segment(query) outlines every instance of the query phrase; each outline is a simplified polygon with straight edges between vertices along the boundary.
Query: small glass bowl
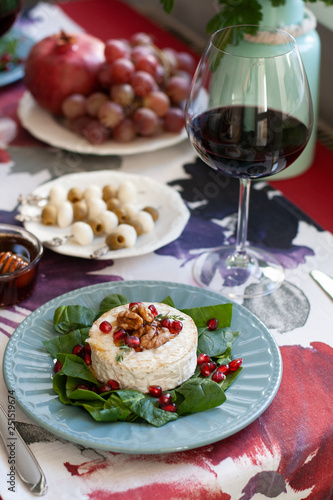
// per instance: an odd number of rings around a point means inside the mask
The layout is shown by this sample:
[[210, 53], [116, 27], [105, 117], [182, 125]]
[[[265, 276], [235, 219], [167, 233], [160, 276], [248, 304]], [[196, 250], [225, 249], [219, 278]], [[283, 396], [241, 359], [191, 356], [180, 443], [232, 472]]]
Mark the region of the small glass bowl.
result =
[[[14, 225], [0, 224], [0, 307], [6, 307], [20, 302], [25, 299], [32, 293], [37, 279], [39, 263], [43, 252], [43, 247], [40, 241], [31, 233], [23, 228]], [[4, 260], [11, 257], [10, 253], [17, 256], [13, 263], [11, 272], [7, 272], [4, 266]], [[20, 258], [27, 263], [26, 267], [19, 268]]]

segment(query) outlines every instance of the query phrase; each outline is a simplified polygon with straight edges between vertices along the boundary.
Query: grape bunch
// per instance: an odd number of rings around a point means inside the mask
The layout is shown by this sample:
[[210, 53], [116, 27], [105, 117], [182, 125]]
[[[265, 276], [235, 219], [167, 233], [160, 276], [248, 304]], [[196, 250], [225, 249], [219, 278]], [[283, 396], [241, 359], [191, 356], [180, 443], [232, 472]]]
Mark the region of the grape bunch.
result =
[[138, 137], [155, 137], [165, 132], [179, 133], [184, 128], [184, 103], [186, 99], [195, 65], [195, 60], [191, 54], [184, 52], [178, 52], [170, 48], [158, 49], [153, 43], [152, 37], [145, 33], [136, 33], [129, 40], [119, 39], [111, 39], [105, 42], [105, 60], [101, 65], [97, 75], [100, 88], [90, 95], [72, 94], [62, 102], [62, 111], [68, 127], [77, 134], [84, 137], [91, 143], [95, 145], [103, 144], [106, 140], [111, 139], [121, 143], [127, 143]]

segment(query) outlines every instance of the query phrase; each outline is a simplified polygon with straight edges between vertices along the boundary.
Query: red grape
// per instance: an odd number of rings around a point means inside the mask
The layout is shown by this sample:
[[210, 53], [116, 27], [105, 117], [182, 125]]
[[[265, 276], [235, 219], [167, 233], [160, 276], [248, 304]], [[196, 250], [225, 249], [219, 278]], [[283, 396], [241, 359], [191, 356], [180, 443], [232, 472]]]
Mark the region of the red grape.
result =
[[107, 89], [109, 89], [111, 84], [110, 68], [110, 64], [106, 62], [100, 66], [97, 76], [98, 81], [102, 87], [102, 88]]
[[189, 81], [186, 79], [178, 76], [171, 77], [166, 86], [166, 93], [175, 104], [178, 104], [185, 100], [187, 96], [189, 88]]
[[148, 73], [143, 71], [139, 71], [134, 73], [131, 80], [131, 84], [133, 88], [134, 92], [137, 97], [142, 98], [146, 96], [155, 89], [156, 83], [153, 77]]
[[137, 45], [133, 47], [130, 54], [130, 57], [134, 64], [135, 64], [137, 60], [143, 56], [150, 55], [154, 52], [153, 51], [152, 48], [148, 45]]
[[87, 97], [86, 102], [86, 110], [88, 114], [89, 115], [93, 117], [97, 117], [98, 115], [99, 110], [102, 104], [104, 104], [108, 99], [107, 95], [101, 92], [96, 92]]
[[106, 60], [109, 64], [120, 58], [128, 58], [129, 56], [129, 49], [127, 45], [122, 41], [117, 39], [110, 39], [105, 42], [105, 52], [104, 50]]
[[87, 124], [82, 131], [82, 135], [92, 144], [96, 145], [103, 144], [109, 137], [109, 129], [104, 126], [97, 120], [91, 119]]
[[110, 77], [111, 83], [115, 83], [120, 84], [129, 83], [135, 70], [134, 65], [129, 59], [124, 58], [120, 58], [115, 60], [110, 66]]
[[134, 98], [134, 92], [132, 86], [129, 84], [115, 84], [111, 86], [110, 95], [112, 100], [116, 103], [122, 106], [128, 106], [133, 102]]
[[156, 72], [158, 64], [158, 60], [154, 55], [150, 54], [146, 55], [143, 55], [136, 60], [135, 65], [135, 70], [138, 71], [145, 71], [155, 77]]
[[175, 55], [177, 63], [177, 69], [183, 70], [190, 74], [193, 74], [195, 67], [195, 61], [194, 57], [190, 54], [186, 52], [180, 52]]
[[166, 94], [161, 91], [154, 91], [147, 95], [144, 99], [143, 103], [144, 107], [148, 108], [154, 111], [158, 117], [164, 117], [170, 107], [170, 99]]
[[116, 103], [111, 101], [107, 101], [101, 106], [99, 110], [98, 117], [99, 121], [106, 127], [113, 128], [117, 126], [124, 118], [124, 112], [122, 107]]
[[81, 94], [73, 94], [64, 99], [62, 106], [62, 112], [64, 116], [70, 119], [74, 119], [85, 115], [86, 109], [86, 98]]
[[173, 108], [173, 107], [169, 109], [164, 118], [164, 127], [165, 131], [176, 133], [179, 133], [182, 129], [183, 128], [185, 123], [184, 114], [183, 110], [179, 108]]
[[130, 42], [132, 46], [139, 45], [149, 45], [153, 43], [152, 37], [146, 33], [142, 32], [138, 32], [131, 36], [130, 41]]
[[114, 139], [118, 142], [124, 143], [132, 141], [136, 136], [136, 129], [134, 125], [132, 120], [130, 118], [126, 118], [123, 120], [113, 129], [112, 134]]
[[151, 136], [156, 132], [159, 122], [157, 115], [151, 110], [147, 108], [139, 108], [134, 114], [133, 118], [133, 122], [136, 129], [137, 133], [143, 136]]

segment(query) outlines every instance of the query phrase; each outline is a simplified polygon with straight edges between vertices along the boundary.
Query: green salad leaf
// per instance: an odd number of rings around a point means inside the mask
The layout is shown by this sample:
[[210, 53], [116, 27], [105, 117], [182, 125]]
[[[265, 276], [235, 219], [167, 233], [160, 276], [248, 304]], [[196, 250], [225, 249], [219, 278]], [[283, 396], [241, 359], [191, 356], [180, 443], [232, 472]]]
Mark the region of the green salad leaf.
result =
[[226, 399], [223, 389], [215, 382], [210, 378], [191, 378], [183, 383], [180, 387], [175, 390], [176, 396], [177, 397], [179, 393], [182, 397], [182, 401], [176, 400], [179, 414], [186, 414], [208, 410], [224, 403]]
[[190, 316], [194, 321], [197, 327], [206, 327], [208, 319], [215, 318], [218, 320], [220, 328], [225, 328], [230, 327], [231, 323], [232, 313], [232, 303], [227, 303], [223, 304], [209, 306], [192, 308], [188, 309], [181, 309], [181, 313], [182, 312]]
[[105, 312], [106, 312], [112, 309], [121, 305], [127, 304], [130, 301], [124, 295], [120, 294], [110, 294], [101, 301], [100, 305], [99, 316]]
[[66, 353], [71, 354], [74, 345], [80, 344], [84, 344], [86, 339], [89, 337], [89, 331], [90, 327], [85, 327], [83, 328], [74, 330], [65, 335], [61, 335], [52, 339], [48, 340], [42, 342], [45, 347], [50, 354], [55, 358], [57, 355], [57, 353]]
[[[170, 392], [173, 401], [177, 406], [177, 413], [163, 410], [158, 403], [158, 399], [134, 390], [113, 390], [103, 393], [98, 389], [101, 385], [83, 359], [79, 356], [72, 354], [73, 347], [78, 344], [84, 345], [89, 335], [89, 330], [94, 321], [103, 313], [120, 305], [126, 304], [130, 301], [122, 294], [110, 294], [101, 301], [98, 311], [80, 305], [59, 306], [54, 313], [54, 328], [60, 335], [43, 342], [44, 346], [53, 358], [58, 358], [63, 368], [53, 376], [53, 388], [62, 403], [66, 405], [80, 406], [89, 413], [95, 421], [110, 422], [116, 421], [145, 422], [158, 427], [175, 420], [180, 416], [207, 410], [223, 404], [226, 399], [225, 391], [240, 373], [242, 368], [228, 374], [222, 382], [216, 383], [211, 377], [202, 377], [199, 364], [192, 377]], [[240, 333], [231, 331], [232, 303], [179, 310], [192, 317], [198, 329], [198, 352], [207, 353], [217, 365], [228, 364], [232, 358], [232, 345]], [[213, 331], [207, 329], [207, 321], [212, 318], [218, 318], [219, 328]], [[169, 295], [162, 302], [175, 308], [173, 300]]]
[[234, 332], [228, 329], [223, 329], [219, 328], [213, 331], [210, 331], [206, 328], [198, 328], [198, 350], [205, 353], [211, 357], [218, 357], [225, 353], [226, 349], [231, 346], [238, 336], [239, 336], [240, 332]]
[[75, 329], [79, 329], [85, 327], [90, 327], [98, 317], [98, 313], [92, 309], [84, 306], [78, 305], [71, 305], [67, 306], [61, 306], [57, 308], [54, 314], [53, 323], [55, 330], [59, 333], [65, 334], [69, 331]]

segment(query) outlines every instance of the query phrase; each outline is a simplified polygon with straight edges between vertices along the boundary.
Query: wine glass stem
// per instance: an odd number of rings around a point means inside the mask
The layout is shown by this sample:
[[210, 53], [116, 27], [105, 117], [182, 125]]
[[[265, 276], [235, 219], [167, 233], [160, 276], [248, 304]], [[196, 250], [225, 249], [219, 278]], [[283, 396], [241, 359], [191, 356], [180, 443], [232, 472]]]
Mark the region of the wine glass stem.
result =
[[250, 191], [251, 181], [250, 179], [245, 179], [241, 178], [240, 181], [239, 202], [238, 209], [238, 221], [237, 225], [236, 248], [236, 253], [245, 253], [245, 249], [247, 238], [248, 220]]

